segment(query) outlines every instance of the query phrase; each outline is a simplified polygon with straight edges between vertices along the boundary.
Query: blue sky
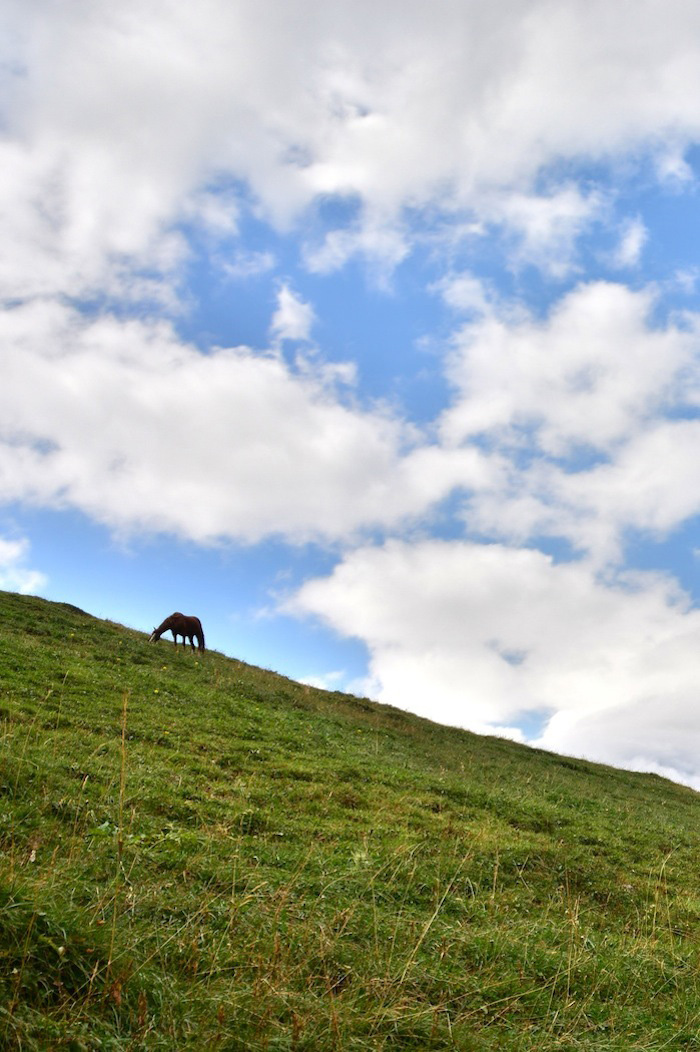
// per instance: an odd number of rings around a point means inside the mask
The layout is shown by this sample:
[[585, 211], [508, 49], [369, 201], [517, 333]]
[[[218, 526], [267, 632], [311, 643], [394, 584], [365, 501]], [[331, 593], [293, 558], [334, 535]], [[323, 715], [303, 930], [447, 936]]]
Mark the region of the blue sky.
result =
[[651, 0], [636, 7], [634, 34], [623, 6], [573, 0], [496, 3], [345, 0], [184, 4], [175, 0], [98, 10], [80, 0], [28, 6], [9, 0], [1, 47], [0, 266], [0, 586], [64, 601], [146, 631], [176, 608], [202, 617], [209, 646], [300, 679], [363, 694], [445, 722], [700, 784], [700, 294], [700, 11], [683, 0]]

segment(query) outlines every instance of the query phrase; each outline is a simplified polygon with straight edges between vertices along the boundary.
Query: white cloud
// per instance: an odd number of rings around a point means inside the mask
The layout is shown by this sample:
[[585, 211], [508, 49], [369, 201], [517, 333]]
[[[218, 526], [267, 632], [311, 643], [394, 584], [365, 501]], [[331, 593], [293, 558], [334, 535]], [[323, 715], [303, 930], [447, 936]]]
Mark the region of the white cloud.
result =
[[[331, 5], [299, 0], [280, 5], [212, 0], [192, 8], [157, 2], [146, 10], [134, 0], [88, 12], [82, 0], [28, 5], [10, 0], [3, 44], [3, 138], [0, 144], [0, 211], [4, 231], [0, 286], [7, 297], [123, 287], [128, 262], [174, 276], [185, 248], [173, 225], [197, 215], [209, 229], [232, 233], [238, 217], [237, 187], [248, 187], [258, 214], [287, 229], [311, 202], [334, 195], [357, 198], [362, 218], [358, 228], [329, 234], [310, 262], [326, 270], [359, 251], [387, 263], [404, 257], [410, 238], [401, 213], [426, 207], [488, 212], [501, 193], [500, 211], [523, 235], [523, 251], [551, 268], [567, 268], [574, 236], [594, 209], [594, 199], [567, 179], [536, 192], [537, 173], [561, 160], [575, 161], [584, 156], [600, 160], [651, 149], [661, 177], [689, 177], [682, 150], [700, 134], [700, 13], [685, 0], [645, 4], [635, 11], [634, 33], [629, 31], [628, 11], [602, 3], [565, 0], [556, 7], [538, 0], [483, 6], [445, 0], [438, 16], [422, 3], [386, 0], [379, 19], [370, 0], [339, 0]], [[227, 187], [222, 205], [210, 188]]]
[[469, 314], [484, 315], [490, 312], [492, 297], [489, 290], [481, 279], [470, 273], [464, 272], [449, 275], [436, 284], [435, 291], [440, 293], [445, 303], [453, 310]]
[[268, 272], [275, 268], [275, 256], [270, 251], [250, 252], [239, 251], [232, 258], [223, 260], [221, 264], [222, 269], [227, 278], [236, 281], [249, 279]]
[[9, 539], [0, 537], [0, 588], [11, 591], [16, 591], [22, 594], [33, 594], [38, 592], [47, 584], [47, 579], [44, 574], [27, 566], [27, 562], [29, 554], [29, 541], [23, 538], [19, 539]]
[[691, 365], [699, 338], [685, 327], [653, 328], [648, 321], [653, 301], [649, 292], [633, 292], [620, 285], [599, 282], [580, 286], [562, 299], [544, 321], [524, 316], [512, 320], [491, 315], [465, 326], [457, 336], [449, 374], [458, 392], [453, 406], [443, 415], [442, 428], [446, 442], [459, 442], [470, 436], [489, 433], [504, 441], [515, 440], [518, 427], [534, 432], [532, 440], [537, 449], [553, 456], [565, 456], [581, 444], [605, 452], [636, 432], [641, 425], [677, 397], [681, 371]]
[[693, 184], [695, 177], [691, 166], [684, 157], [685, 150], [683, 145], [672, 140], [663, 144], [655, 159], [657, 175], [661, 182], [671, 189], [682, 190]]
[[191, 222], [199, 224], [203, 231], [217, 237], [234, 236], [238, 231], [238, 224], [240, 213], [240, 204], [235, 194], [229, 190], [205, 188], [191, 196], [186, 204], [186, 213], [185, 218]]
[[490, 313], [462, 327], [457, 336], [449, 371], [456, 393], [441, 419], [441, 437], [446, 448], [485, 441], [500, 454], [499, 476], [472, 493], [465, 513], [470, 529], [521, 544], [542, 534], [562, 537], [600, 559], [619, 559], [621, 538], [629, 527], [661, 536], [700, 512], [700, 497], [694, 469], [700, 424], [695, 418], [700, 400], [698, 320], [687, 314], [680, 323], [653, 324], [654, 297], [649, 291], [633, 292], [623, 286], [600, 282], [578, 287], [561, 299], [546, 318]]
[[[305, 583], [289, 606], [297, 612], [319, 616], [340, 633], [361, 639], [368, 647], [374, 687], [380, 700], [444, 722], [483, 731], [506, 729], [528, 712], [550, 716], [540, 744], [568, 752], [585, 753], [622, 764], [653, 756], [700, 779], [700, 764], [692, 744], [700, 735], [696, 688], [700, 674], [700, 615], [671, 581], [658, 574], [624, 574], [613, 580], [600, 579], [585, 563], [556, 564], [539, 551], [453, 541], [392, 542], [380, 547], [361, 548], [347, 555], [330, 576]], [[644, 718], [632, 735], [621, 733], [635, 718], [639, 705]], [[668, 721], [666, 701], [674, 698], [675, 716]], [[657, 734], [666, 742], [662, 751], [653, 750]]]
[[658, 539], [668, 535], [672, 530], [700, 513], [700, 482], [697, 471], [697, 451], [700, 440], [700, 420], [657, 421], [628, 442], [612, 462], [601, 464], [587, 471], [568, 475], [560, 474], [550, 480], [551, 492], [559, 507], [561, 533], [594, 550], [598, 544], [617, 540], [631, 527]]
[[[692, 411], [700, 398], [695, 361], [697, 339], [692, 326], [650, 326], [651, 295], [604, 283], [576, 288], [543, 320], [490, 312], [460, 329], [450, 368], [454, 399], [440, 420], [439, 443], [380, 410], [364, 410], [347, 401], [335, 385], [352, 378], [348, 370], [303, 360], [294, 369], [275, 354], [257, 354], [246, 347], [219, 349], [205, 356], [178, 341], [167, 325], [105, 318], [87, 321], [65, 306], [35, 302], [0, 314], [0, 333], [7, 359], [0, 399], [0, 498], [77, 508], [118, 530], [163, 530], [205, 542], [227, 537], [252, 542], [275, 533], [293, 540], [348, 539], [368, 528], [400, 529], [420, 521], [455, 491], [464, 494], [467, 529], [522, 545], [545, 533], [563, 538], [602, 561], [620, 557], [619, 542], [629, 526], [661, 536], [700, 511], [695, 465], [700, 420], [665, 418], [681, 404]], [[277, 333], [308, 334], [309, 308], [289, 292], [280, 309]], [[580, 450], [597, 452], [591, 461], [580, 458]]]
[[483, 209], [492, 221], [502, 224], [516, 236], [515, 249], [511, 254], [511, 265], [533, 264], [555, 279], [565, 278], [574, 267], [575, 245], [579, 235], [602, 211], [602, 202], [599, 193], [590, 193], [586, 196], [574, 185], [566, 185], [552, 193], [532, 194], [510, 192], [495, 200], [491, 206]]
[[277, 308], [273, 316], [271, 324], [271, 334], [274, 341], [280, 343], [285, 340], [294, 341], [308, 341], [315, 318], [313, 308], [294, 294], [287, 284], [283, 284], [278, 291], [277, 300]]
[[553, 718], [537, 744], [549, 750], [584, 756], [630, 769], [651, 772], [688, 784], [700, 791], [700, 765], [697, 760], [700, 744], [700, 722], [697, 717], [697, 682], [694, 678], [696, 670], [691, 650], [694, 640], [681, 635], [667, 643], [669, 651], [668, 659], [659, 671], [656, 688], [645, 691], [641, 681], [636, 696], [608, 709], [593, 713], [587, 711], [560, 713]]
[[626, 222], [623, 227], [619, 244], [612, 257], [612, 263], [614, 267], [621, 269], [637, 266], [640, 261], [641, 255], [648, 238], [648, 230], [639, 216]]
[[245, 347], [218, 349], [205, 356], [178, 341], [166, 323], [120, 322], [109, 316], [88, 322], [64, 305], [34, 303], [0, 313], [0, 335], [6, 354], [0, 398], [0, 499], [77, 508], [116, 529], [170, 531], [204, 543], [225, 537], [252, 542], [275, 533], [293, 540], [349, 538], [354, 532], [374, 525], [397, 525], [445, 497], [456, 484], [483, 484], [490, 476], [486, 458], [476, 450], [454, 450], [445, 455], [436, 447], [420, 446], [415, 431], [381, 411], [365, 411], [343, 403], [334, 385], [338, 367], [293, 370], [276, 354], [257, 354]]
[[330, 691], [342, 690], [347, 677], [345, 670], [332, 670], [319, 675], [312, 674], [299, 677], [299, 682], [320, 689]]
[[351, 259], [359, 257], [373, 269], [377, 283], [386, 286], [390, 274], [408, 256], [410, 249], [407, 233], [395, 223], [364, 215], [361, 220], [350, 229], [332, 230], [326, 234], [320, 245], [307, 245], [304, 254], [306, 266], [313, 273], [328, 274], [343, 267]]

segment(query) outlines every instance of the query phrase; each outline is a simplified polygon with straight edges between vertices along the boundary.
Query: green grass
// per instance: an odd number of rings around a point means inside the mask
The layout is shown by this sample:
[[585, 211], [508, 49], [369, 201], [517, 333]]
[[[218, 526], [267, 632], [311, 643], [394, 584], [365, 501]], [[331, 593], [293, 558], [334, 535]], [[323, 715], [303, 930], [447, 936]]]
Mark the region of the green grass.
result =
[[654, 776], [633, 774], [450, 729], [362, 699], [316, 690], [212, 652], [197, 657], [64, 605], [0, 592], [0, 1048], [29, 1050], [74, 1049], [369, 1050], [700, 1049], [700, 795]]

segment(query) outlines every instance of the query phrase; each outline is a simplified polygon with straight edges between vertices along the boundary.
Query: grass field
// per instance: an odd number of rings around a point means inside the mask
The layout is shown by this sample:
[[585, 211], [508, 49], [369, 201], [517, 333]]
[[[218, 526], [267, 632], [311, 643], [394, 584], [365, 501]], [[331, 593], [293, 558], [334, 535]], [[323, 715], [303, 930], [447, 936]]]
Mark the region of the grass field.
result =
[[654, 776], [628, 773], [436, 725], [363, 699], [316, 690], [212, 652], [195, 656], [67, 606], [0, 592], [0, 1049], [425, 1050], [667, 1050], [700, 1048], [700, 795]]

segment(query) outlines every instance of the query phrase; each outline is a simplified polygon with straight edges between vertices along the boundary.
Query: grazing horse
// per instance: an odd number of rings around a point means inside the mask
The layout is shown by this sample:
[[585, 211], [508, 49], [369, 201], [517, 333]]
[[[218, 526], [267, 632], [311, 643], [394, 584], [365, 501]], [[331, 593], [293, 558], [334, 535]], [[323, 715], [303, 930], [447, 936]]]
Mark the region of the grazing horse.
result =
[[176, 611], [163, 621], [159, 627], [154, 629], [148, 642], [157, 642], [165, 631], [171, 631], [176, 649], [178, 644], [178, 637], [182, 637], [184, 650], [186, 650], [186, 640], [189, 640], [193, 651], [196, 650], [194, 640], [196, 639], [200, 653], [205, 650], [205, 642], [201, 622], [197, 617], [184, 615]]

